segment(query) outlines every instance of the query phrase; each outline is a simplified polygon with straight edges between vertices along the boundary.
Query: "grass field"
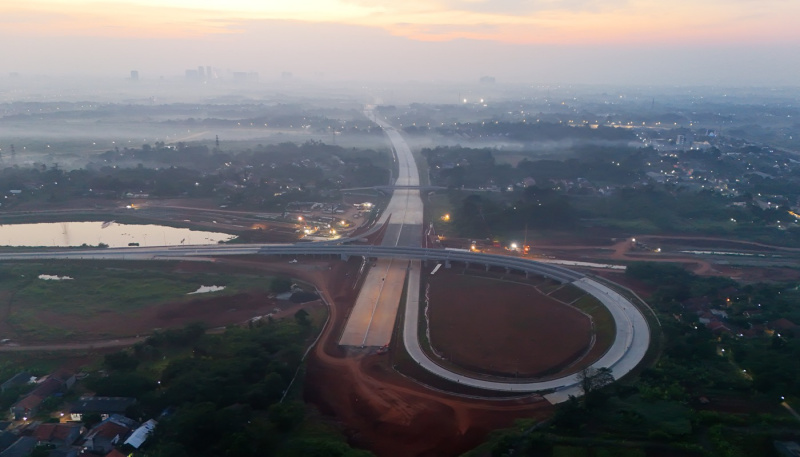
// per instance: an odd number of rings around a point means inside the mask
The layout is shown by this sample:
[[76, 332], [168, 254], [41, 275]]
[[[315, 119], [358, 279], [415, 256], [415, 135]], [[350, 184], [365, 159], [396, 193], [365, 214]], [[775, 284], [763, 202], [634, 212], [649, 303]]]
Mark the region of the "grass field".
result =
[[[137, 262], [133, 263], [80, 261], [82, 262], [13, 263], [0, 266], [0, 330], [6, 337], [50, 340], [72, 336], [74, 331], [66, 324], [78, 321], [92, 321], [103, 322], [104, 317], [124, 317], [137, 318], [142, 311], [166, 303], [177, 303], [214, 297], [233, 296], [249, 290], [267, 294], [271, 279], [252, 275], [228, 274], [221, 272], [184, 272], [176, 262]], [[201, 286], [226, 286], [223, 291], [189, 295]], [[38, 278], [42, 274], [74, 278], [69, 280], [44, 280]]]
[[604, 307], [600, 301], [591, 295], [586, 295], [571, 304], [572, 305], [592, 317], [596, 341], [595, 342], [595, 347], [606, 348], [610, 347], [614, 340], [616, 335], [616, 328], [613, 317], [608, 309]]
[[448, 195], [443, 193], [435, 193], [426, 197], [424, 206], [425, 220], [433, 222], [436, 233], [440, 235], [449, 236], [454, 236], [455, 232], [451, 222], [445, 222], [440, 218], [446, 214], [452, 214], [454, 209]]
[[[84, 315], [111, 310], [118, 312], [126, 312], [167, 301], [196, 298], [188, 293], [196, 291], [201, 285], [224, 285], [226, 290], [213, 293], [219, 295], [228, 295], [256, 287], [268, 290], [269, 280], [254, 277], [244, 278], [240, 276], [208, 273], [183, 273], [172, 271], [162, 265], [150, 265], [143, 269], [138, 263], [116, 268], [93, 262], [76, 263], [72, 262], [58, 263], [49, 262], [45, 264], [27, 263], [0, 267], [0, 291], [13, 292], [14, 302], [24, 306], [55, 311], [66, 314]], [[70, 276], [73, 280], [43, 280], [38, 278], [40, 274], [63, 276]]]
[[644, 358], [642, 362], [636, 368], [626, 375], [626, 378], [635, 379], [642, 370], [653, 365], [659, 359], [664, 343], [664, 336], [661, 330], [661, 325], [658, 318], [652, 308], [632, 291], [620, 285], [600, 277], [595, 277], [595, 279], [615, 290], [626, 298], [639, 309], [647, 321], [650, 331], [651, 340]]
[[571, 303], [586, 295], [586, 292], [572, 285], [568, 284], [549, 294], [550, 297], [558, 300], [565, 303]]

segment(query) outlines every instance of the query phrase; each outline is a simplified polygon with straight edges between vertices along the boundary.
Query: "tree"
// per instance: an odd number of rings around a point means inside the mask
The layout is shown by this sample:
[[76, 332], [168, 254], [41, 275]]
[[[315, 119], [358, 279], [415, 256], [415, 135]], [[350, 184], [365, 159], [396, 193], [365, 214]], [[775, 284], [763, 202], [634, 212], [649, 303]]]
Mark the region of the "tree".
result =
[[592, 367], [587, 367], [580, 372], [578, 376], [579, 382], [584, 395], [588, 395], [610, 384], [614, 381], [614, 378], [610, 368], [605, 367], [597, 369]]
[[290, 278], [282, 277], [276, 277], [271, 281], [270, 286], [270, 291], [277, 294], [291, 291], [292, 282]]
[[294, 317], [298, 323], [299, 324], [303, 326], [307, 326], [310, 325], [309, 314], [306, 310], [302, 309], [299, 309], [294, 315]]
[[302, 402], [287, 402], [285, 403], [279, 403], [272, 405], [269, 409], [269, 420], [281, 431], [286, 433], [301, 423], [305, 416], [305, 408]]
[[121, 351], [114, 353], [105, 355], [103, 364], [111, 370], [128, 371], [134, 371], [138, 366], [140, 362], [126, 351]]

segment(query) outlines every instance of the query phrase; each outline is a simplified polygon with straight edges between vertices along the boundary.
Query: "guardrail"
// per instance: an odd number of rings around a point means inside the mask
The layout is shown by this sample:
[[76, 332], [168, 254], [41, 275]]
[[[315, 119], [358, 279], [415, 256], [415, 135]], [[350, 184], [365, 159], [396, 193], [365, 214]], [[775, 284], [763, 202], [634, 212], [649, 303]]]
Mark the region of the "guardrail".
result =
[[254, 244], [157, 247], [141, 247], [90, 249], [69, 249], [0, 253], [0, 259], [105, 259], [182, 257], [206, 256], [243, 255], [259, 254], [264, 255], [323, 255], [360, 256], [376, 258], [398, 258], [415, 260], [460, 262], [501, 267], [544, 276], [563, 283], [571, 282], [584, 277], [584, 275], [557, 265], [542, 263], [529, 259], [491, 254], [415, 247], [404, 247], [361, 245], [336, 245], [312, 243], [299, 243], [297, 244], [276, 244], [272, 245]]

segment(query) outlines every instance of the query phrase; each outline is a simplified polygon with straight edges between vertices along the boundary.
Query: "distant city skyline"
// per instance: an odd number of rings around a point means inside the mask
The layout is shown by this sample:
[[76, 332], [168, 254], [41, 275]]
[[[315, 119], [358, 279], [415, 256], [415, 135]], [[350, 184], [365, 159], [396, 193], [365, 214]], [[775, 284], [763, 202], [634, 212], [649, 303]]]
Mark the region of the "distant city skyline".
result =
[[800, 2], [785, 0], [676, 0], [668, 3], [645, 0], [448, 0], [393, 2], [381, 0], [310, 0], [280, 3], [243, 0], [196, 2], [181, 0], [94, 1], [54, 0], [29, 1], [11, 0], [0, 4], [0, 39], [13, 45], [0, 48], [0, 73], [43, 74], [129, 75], [130, 69], [139, 69], [142, 79], [181, 75], [188, 69], [204, 65], [232, 72], [258, 72], [266, 79], [290, 72], [300, 78], [387, 80], [474, 80], [487, 74], [500, 81], [520, 82], [700, 84], [796, 85], [800, 69], [800, 30], [795, 23], [800, 14]]

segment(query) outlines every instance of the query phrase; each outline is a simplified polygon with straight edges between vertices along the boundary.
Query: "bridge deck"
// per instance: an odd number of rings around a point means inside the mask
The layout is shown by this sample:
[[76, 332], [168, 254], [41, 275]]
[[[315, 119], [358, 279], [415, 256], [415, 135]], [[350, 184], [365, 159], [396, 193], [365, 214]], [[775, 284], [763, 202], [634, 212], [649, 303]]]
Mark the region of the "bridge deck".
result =
[[407, 271], [408, 261], [400, 259], [379, 259], [366, 278], [339, 342], [340, 345], [355, 346], [382, 346], [388, 344], [391, 338], [397, 313], [399, 306]]

